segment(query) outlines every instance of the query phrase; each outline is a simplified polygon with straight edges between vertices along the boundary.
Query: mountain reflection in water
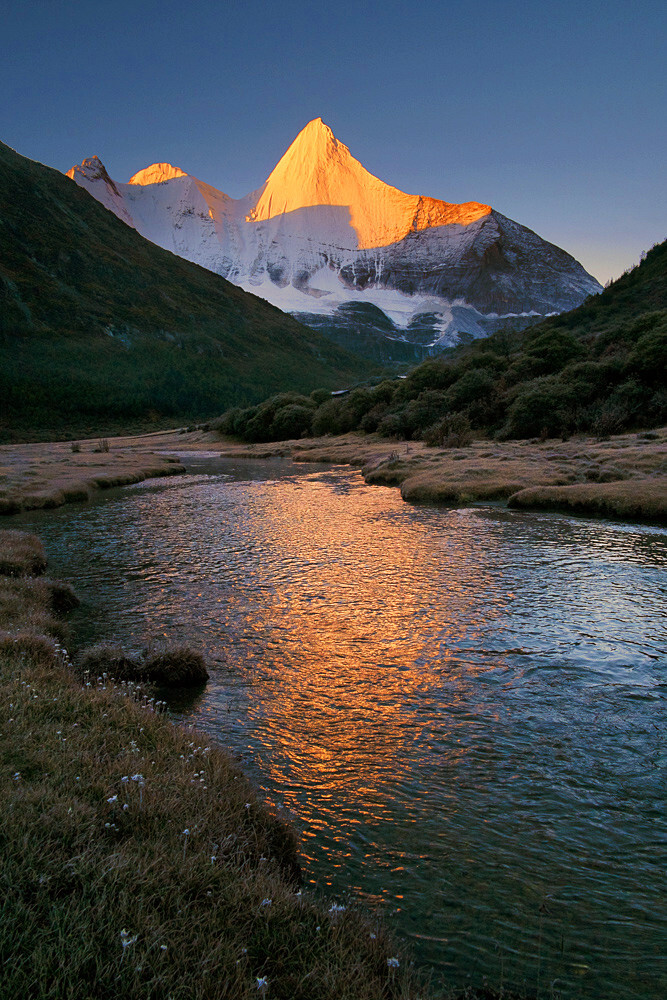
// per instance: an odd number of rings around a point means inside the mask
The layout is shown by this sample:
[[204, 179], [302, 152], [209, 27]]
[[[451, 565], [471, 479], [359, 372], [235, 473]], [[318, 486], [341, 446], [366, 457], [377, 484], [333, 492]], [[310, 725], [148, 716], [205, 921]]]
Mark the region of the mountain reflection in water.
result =
[[303, 834], [306, 877], [329, 892], [377, 905], [412, 943], [418, 958], [458, 985], [489, 980], [520, 988], [525, 984], [545, 997], [650, 998], [665, 996], [667, 822], [664, 809], [666, 675], [664, 605], [667, 532], [488, 507], [458, 511], [405, 505], [396, 490], [368, 486], [350, 470], [314, 470], [277, 462], [218, 462], [194, 475], [140, 484], [93, 504], [20, 519], [43, 536], [56, 570], [72, 579], [84, 602], [76, 623], [84, 637], [113, 639], [135, 647], [164, 636], [203, 644], [216, 669], [204, 693], [172, 710], [233, 748], [264, 790], [286, 808]]

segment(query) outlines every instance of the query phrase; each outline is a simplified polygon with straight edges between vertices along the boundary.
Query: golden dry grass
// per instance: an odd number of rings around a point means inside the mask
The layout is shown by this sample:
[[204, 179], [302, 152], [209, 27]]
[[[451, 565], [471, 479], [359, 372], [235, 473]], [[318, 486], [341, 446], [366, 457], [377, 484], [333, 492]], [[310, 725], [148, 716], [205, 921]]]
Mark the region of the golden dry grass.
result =
[[47, 564], [45, 551], [39, 538], [32, 534], [20, 531], [8, 531], [3, 533], [2, 542], [0, 549], [0, 574], [6, 576], [16, 576], [37, 575], [44, 572]]
[[508, 505], [513, 508], [552, 509], [578, 514], [584, 513], [630, 520], [667, 521], [667, 476], [655, 476], [603, 483], [582, 483], [569, 486], [553, 487], [534, 487], [521, 490], [509, 498]]
[[359, 469], [368, 483], [399, 487], [404, 500], [452, 505], [487, 500], [507, 500], [512, 506], [563, 509], [578, 513], [610, 516], [631, 520], [667, 521], [667, 427], [647, 434], [623, 434], [602, 441], [584, 436], [564, 441], [476, 441], [464, 448], [430, 448], [421, 442], [391, 442], [373, 435], [350, 434], [338, 437], [287, 442], [270, 445], [227, 445], [223, 455], [266, 457], [270, 455], [289, 455], [297, 461], [321, 461], [350, 465]]
[[[652, 432], [619, 435], [603, 441], [583, 436], [564, 441], [476, 441], [464, 448], [430, 448], [422, 442], [395, 441], [360, 433], [255, 445], [221, 440], [216, 432], [178, 430], [109, 439], [109, 453], [97, 452], [99, 441], [80, 442], [81, 452], [72, 452], [69, 442], [0, 446], [0, 514], [87, 498], [100, 488], [186, 471], [188, 452], [214, 452], [225, 457], [259, 459], [280, 456], [303, 462], [344, 463], [360, 470], [368, 483], [400, 487], [404, 500], [452, 505], [490, 499], [503, 501], [522, 493], [516, 506], [550, 507], [635, 520], [667, 521], [667, 427]], [[611, 489], [609, 484], [631, 482], [633, 487]], [[552, 488], [583, 487], [558, 493]], [[638, 500], [633, 506], [628, 499], [633, 496]], [[176, 461], [181, 451], [183, 465]]]
[[0, 446], [0, 514], [11, 514], [26, 510], [58, 507], [69, 502], [86, 501], [99, 490], [137, 482], [150, 477], [177, 474], [185, 470], [174, 458], [156, 455], [149, 450], [150, 440], [148, 436], [140, 440], [148, 443], [119, 444], [114, 448], [115, 441], [126, 443], [127, 439], [110, 439], [110, 451], [102, 451], [98, 440], [79, 443], [80, 451], [73, 451], [71, 443], [62, 442]]

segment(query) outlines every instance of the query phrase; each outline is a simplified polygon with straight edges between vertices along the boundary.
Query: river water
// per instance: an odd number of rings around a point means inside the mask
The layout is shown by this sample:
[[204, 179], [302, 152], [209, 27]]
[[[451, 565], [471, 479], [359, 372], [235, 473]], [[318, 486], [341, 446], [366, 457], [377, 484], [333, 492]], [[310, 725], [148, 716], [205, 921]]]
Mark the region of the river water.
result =
[[42, 536], [51, 557], [51, 572], [72, 580], [83, 602], [73, 621], [80, 641], [115, 640], [133, 649], [160, 638], [191, 641], [204, 649], [213, 668], [204, 692], [171, 704], [174, 716], [194, 723], [239, 756], [259, 787], [288, 812], [303, 836], [305, 879], [337, 900], [362, 902], [380, 912], [409, 943], [417, 961], [448, 983], [528, 988], [540, 997], [652, 1000], [667, 997], [667, 722], [666, 530], [544, 514], [519, 513], [490, 505], [458, 510], [406, 505], [396, 489], [368, 486], [350, 469], [293, 465], [285, 460], [235, 461], [202, 457], [187, 459], [192, 474], [129, 486], [90, 503], [12, 519]]

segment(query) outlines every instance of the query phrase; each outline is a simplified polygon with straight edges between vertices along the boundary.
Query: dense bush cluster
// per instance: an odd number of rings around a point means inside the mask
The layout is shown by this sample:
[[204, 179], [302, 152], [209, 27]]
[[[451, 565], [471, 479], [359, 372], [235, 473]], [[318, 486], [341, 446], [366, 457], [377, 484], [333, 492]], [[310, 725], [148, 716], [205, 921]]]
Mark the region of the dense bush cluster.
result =
[[667, 391], [664, 376], [667, 366], [667, 241], [651, 250], [640, 265], [578, 309], [542, 323], [522, 333], [502, 331], [458, 350], [452, 356], [430, 359], [405, 376], [334, 396], [320, 390], [307, 397], [290, 392], [274, 396], [255, 407], [230, 410], [215, 423], [220, 432], [250, 441], [274, 441], [309, 435], [340, 434], [355, 430], [404, 439], [422, 439], [433, 445], [457, 446], [468, 441], [475, 430], [502, 438], [565, 436], [587, 431], [603, 436], [629, 428], [656, 426], [667, 422]]

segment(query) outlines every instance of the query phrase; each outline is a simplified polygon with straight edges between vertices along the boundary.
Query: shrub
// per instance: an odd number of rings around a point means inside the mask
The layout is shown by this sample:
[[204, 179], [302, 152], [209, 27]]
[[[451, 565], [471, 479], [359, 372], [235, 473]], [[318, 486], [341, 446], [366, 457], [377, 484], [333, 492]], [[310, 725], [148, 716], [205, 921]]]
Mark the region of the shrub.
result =
[[468, 446], [473, 440], [472, 430], [468, 418], [463, 414], [449, 414], [441, 420], [432, 425], [424, 432], [423, 439], [427, 445], [451, 448]]
[[223, 435], [245, 437], [247, 423], [257, 411], [257, 407], [247, 407], [243, 408], [237, 407], [229, 410], [211, 423], [212, 429]]
[[408, 403], [403, 412], [403, 423], [405, 433], [410, 437], [419, 437], [424, 430], [432, 425], [447, 412], [448, 393], [441, 390], [426, 390], [419, 393], [417, 397]]
[[314, 414], [312, 424], [312, 431], [314, 435], [319, 436], [327, 434], [339, 434], [341, 398], [330, 398], [329, 400], [321, 404]]
[[583, 358], [586, 353], [586, 349], [579, 339], [569, 332], [562, 330], [548, 330], [537, 335], [528, 334], [525, 343], [525, 354], [533, 362], [535, 374], [546, 375], [558, 371], [571, 362]]
[[375, 405], [372, 409], [365, 413], [360, 422], [359, 429], [365, 433], [372, 433], [376, 431], [380, 422], [386, 414], [387, 410], [387, 404], [382, 402]]
[[464, 373], [450, 388], [447, 393], [447, 398], [451, 411], [459, 411], [477, 405], [490, 397], [494, 387], [494, 378], [484, 369], [475, 368]]
[[459, 369], [450, 362], [438, 359], [424, 361], [409, 374], [407, 379], [403, 381], [395, 391], [398, 398], [410, 398], [426, 389], [446, 389], [454, 382], [460, 373]]
[[283, 440], [300, 437], [305, 433], [311, 433], [314, 408], [292, 403], [278, 410], [272, 422], [270, 429], [271, 440]]
[[568, 393], [576, 400], [578, 405], [585, 404], [603, 395], [607, 395], [622, 375], [623, 369], [617, 357], [613, 359], [609, 358], [599, 362], [589, 361], [578, 362], [568, 366], [559, 374], [559, 381], [568, 388]]
[[[315, 410], [315, 404], [313, 400], [297, 393], [282, 393], [271, 397], [256, 407], [245, 424], [245, 428], [240, 434], [248, 440], [256, 442], [264, 442], [281, 439], [286, 436], [284, 431], [274, 431], [274, 423], [279, 412], [292, 406], [298, 406], [307, 410], [312, 414]], [[289, 425], [289, 416], [284, 425]]]
[[649, 401], [647, 413], [653, 425], [661, 425], [667, 422], [667, 390], [663, 389], [658, 389], [652, 396]]
[[[629, 367], [650, 382], [662, 382], [667, 365], [667, 313], [651, 315], [657, 317], [654, 328], [642, 335], [638, 340], [629, 360]], [[660, 324], [658, 320], [661, 316], [665, 317]]]
[[617, 404], [607, 404], [601, 407], [592, 424], [592, 429], [597, 438], [601, 440], [606, 438], [621, 431], [627, 422], [628, 418], [628, 414], [627, 409]]
[[375, 394], [369, 389], [361, 388], [354, 390], [342, 398], [338, 414], [339, 433], [345, 433], [357, 429], [363, 416], [373, 408], [377, 402]]
[[310, 399], [318, 406], [324, 402], [331, 398], [331, 394], [329, 390], [323, 389], [316, 389], [310, 393]]
[[501, 430], [499, 436], [512, 438], [531, 437], [539, 436], [545, 428], [549, 436], [560, 434], [567, 421], [566, 415], [571, 403], [571, 396], [566, 387], [561, 384], [556, 377], [550, 376], [536, 379], [521, 387], [509, 408], [507, 422]]
[[377, 433], [385, 437], [402, 438], [406, 433], [402, 411], [385, 414], [377, 426]]

